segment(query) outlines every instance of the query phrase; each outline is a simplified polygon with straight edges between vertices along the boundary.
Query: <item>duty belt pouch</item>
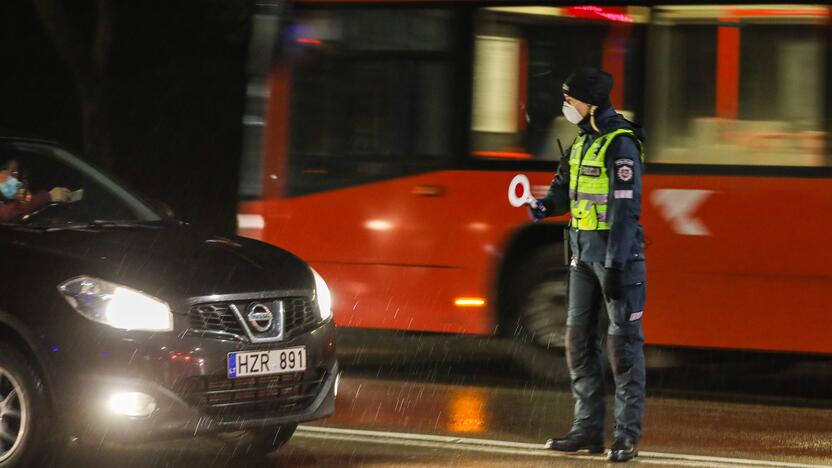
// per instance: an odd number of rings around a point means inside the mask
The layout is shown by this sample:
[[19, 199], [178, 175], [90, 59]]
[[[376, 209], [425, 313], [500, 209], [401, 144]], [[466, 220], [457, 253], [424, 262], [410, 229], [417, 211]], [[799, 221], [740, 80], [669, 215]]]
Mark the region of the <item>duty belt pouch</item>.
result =
[[597, 229], [598, 220], [597, 220], [596, 205], [588, 200], [582, 200], [574, 202], [574, 206], [572, 212], [573, 219], [575, 220], [575, 227], [581, 230], [592, 230]]

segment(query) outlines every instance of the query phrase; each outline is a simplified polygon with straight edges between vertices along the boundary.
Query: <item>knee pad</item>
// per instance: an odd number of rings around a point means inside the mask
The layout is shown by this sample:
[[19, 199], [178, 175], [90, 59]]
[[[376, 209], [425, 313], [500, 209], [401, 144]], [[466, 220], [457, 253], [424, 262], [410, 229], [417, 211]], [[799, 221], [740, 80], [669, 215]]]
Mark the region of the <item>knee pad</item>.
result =
[[620, 375], [629, 372], [633, 365], [633, 352], [631, 344], [636, 338], [628, 336], [607, 335], [607, 349], [609, 356], [612, 369], [614, 375]]
[[581, 327], [574, 327], [568, 326], [566, 329], [566, 358], [569, 369], [573, 371], [587, 368], [592, 365], [591, 359], [599, 354], [601, 349], [597, 349], [597, 336], [594, 329], [588, 329]]

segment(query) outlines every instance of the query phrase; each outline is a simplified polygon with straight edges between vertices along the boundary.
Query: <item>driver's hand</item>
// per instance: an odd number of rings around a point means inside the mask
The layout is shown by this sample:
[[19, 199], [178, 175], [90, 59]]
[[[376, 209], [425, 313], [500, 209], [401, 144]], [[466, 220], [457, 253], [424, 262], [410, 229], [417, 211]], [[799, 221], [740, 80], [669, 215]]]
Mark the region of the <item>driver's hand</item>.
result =
[[62, 187], [56, 187], [49, 191], [49, 194], [52, 202], [61, 203], [67, 203], [71, 201], [71, 192], [69, 189]]

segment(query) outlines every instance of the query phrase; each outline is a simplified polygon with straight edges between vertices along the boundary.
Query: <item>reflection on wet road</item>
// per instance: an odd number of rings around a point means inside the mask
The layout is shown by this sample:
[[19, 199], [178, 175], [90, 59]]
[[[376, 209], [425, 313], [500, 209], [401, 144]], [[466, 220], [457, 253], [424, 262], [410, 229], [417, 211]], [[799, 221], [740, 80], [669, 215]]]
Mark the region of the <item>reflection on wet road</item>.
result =
[[[264, 461], [244, 457], [244, 444], [234, 445], [207, 438], [151, 444], [123, 449], [106, 444], [86, 444], [72, 449], [53, 466], [195, 467], [200, 466], [349, 467], [481, 467], [606, 466], [603, 456], [565, 456], [540, 449], [544, 439], [567, 432], [571, 423], [572, 401], [566, 376], [546, 382], [533, 379], [499, 353], [489, 353], [484, 341], [469, 341], [448, 351], [448, 339], [420, 337], [410, 343], [418, 349], [394, 343], [388, 352], [368, 345], [365, 335], [358, 342], [342, 341], [342, 362], [345, 366], [336, 414], [329, 420], [302, 426], [287, 446]], [[804, 363], [762, 371], [755, 362], [711, 364], [651, 370], [640, 464], [664, 466], [803, 466], [832, 465], [832, 366], [829, 362]], [[562, 357], [549, 355], [554, 367], [565, 367]]]
[[[555, 389], [529, 388], [472, 387], [443, 384], [405, 382], [364, 378], [350, 378], [344, 380], [342, 405], [335, 416], [324, 423], [328, 427], [348, 428], [355, 427], [387, 431], [405, 431], [422, 434], [443, 434], [540, 444], [548, 437], [565, 433], [571, 422], [572, 400], [565, 385], [557, 385]], [[731, 403], [655, 397], [649, 399], [644, 421], [645, 435], [641, 449], [653, 452], [767, 460], [782, 462], [825, 463], [832, 461], [832, 409], [799, 408], [777, 405]]]

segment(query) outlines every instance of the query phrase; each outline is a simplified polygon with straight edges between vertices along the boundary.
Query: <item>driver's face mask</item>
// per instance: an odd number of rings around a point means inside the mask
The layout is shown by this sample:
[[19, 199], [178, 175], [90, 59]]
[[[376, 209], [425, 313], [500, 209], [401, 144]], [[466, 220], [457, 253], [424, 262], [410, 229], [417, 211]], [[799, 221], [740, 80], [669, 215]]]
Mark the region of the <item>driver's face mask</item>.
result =
[[0, 183], [0, 192], [5, 198], [10, 200], [15, 198], [22, 184], [16, 177], [10, 175], [5, 182]]

